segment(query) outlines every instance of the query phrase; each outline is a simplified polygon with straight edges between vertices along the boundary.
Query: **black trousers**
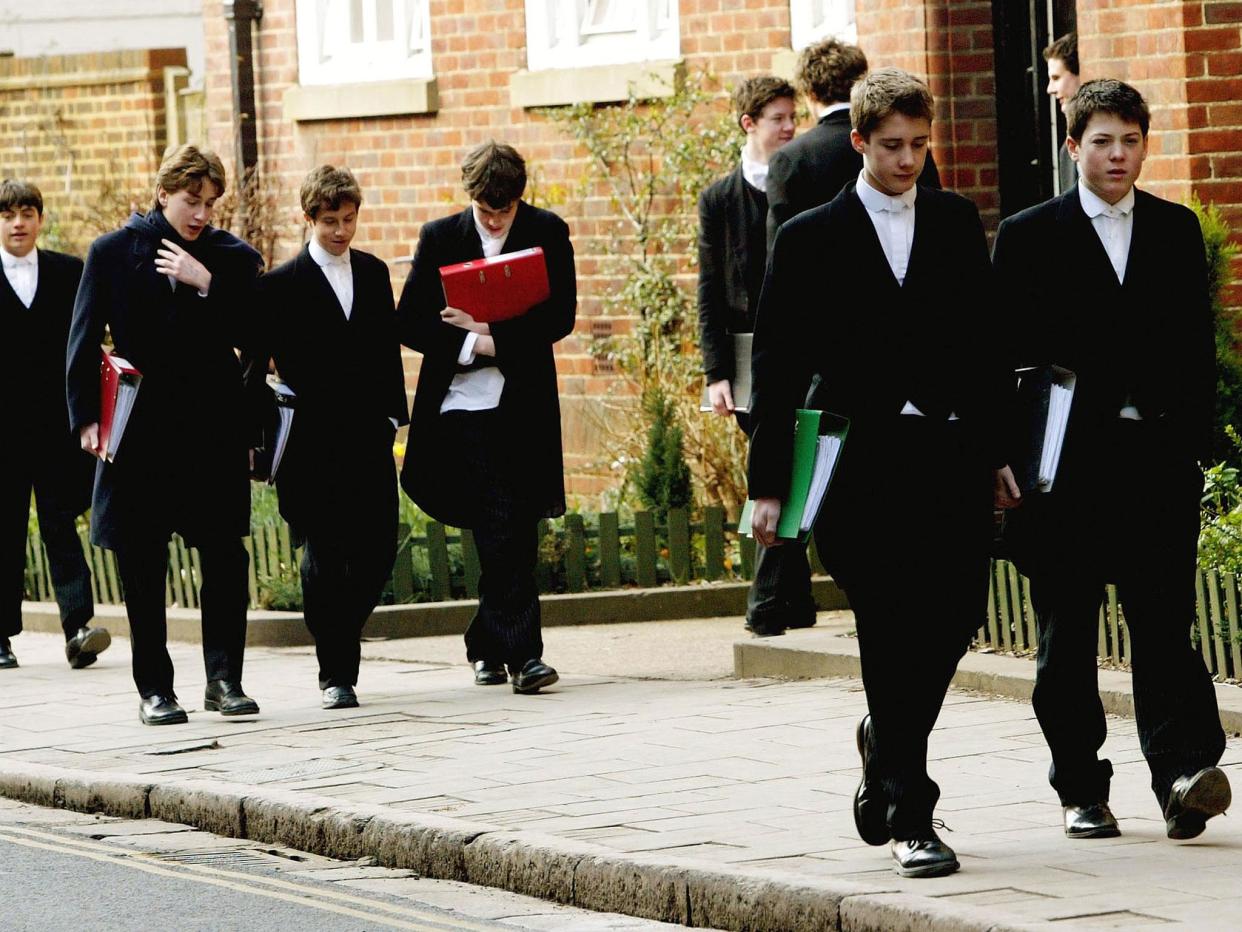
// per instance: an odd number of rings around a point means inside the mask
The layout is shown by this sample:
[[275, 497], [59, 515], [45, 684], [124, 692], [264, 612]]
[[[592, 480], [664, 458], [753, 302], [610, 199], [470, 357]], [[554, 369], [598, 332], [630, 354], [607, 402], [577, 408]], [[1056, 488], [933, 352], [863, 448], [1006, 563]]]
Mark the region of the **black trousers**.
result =
[[[144, 699], [153, 695], [175, 697], [173, 664], [168, 653], [165, 596], [168, 557], [167, 540], [135, 541], [115, 551], [130, 626], [134, 682]], [[239, 537], [224, 537], [196, 542], [203, 576], [201, 588], [202, 646], [207, 680], [241, 681], [247, 623], [248, 589], [248, 555]]]
[[839, 478], [815, 528], [817, 546], [846, 593], [855, 616], [863, 684], [875, 740], [867, 779], [882, 784], [890, 801], [888, 820], [894, 839], [915, 837], [929, 829], [940, 792], [927, 770], [928, 742], [957, 665], [986, 616], [991, 508], [991, 474], [960, 422], [940, 422], [909, 416], [875, 429], [865, 424], [851, 436]]
[[[1189, 634], [1194, 619], [1199, 495], [1203, 478], [1192, 462], [1161, 462], [1160, 452], [1169, 448], [1156, 423], [1121, 421], [1102, 430], [1100, 460], [1108, 465], [1108, 495], [1048, 499], [1027, 503], [1039, 509], [1026, 517], [1044, 524], [1042, 547], [1063, 552], [1070, 540], [1087, 540], [1094, 553], [1073, 553], [1069, 558], [1032, 560], [1031, 589], [1039, 632], [1039, 652], [1033, 706], [1052, 754], [1050, 781], [1065, 805], [1108, 800], [1111, 763], [1097, 757], [1108, 730], [1098, 691], [1096, 654], [1099, 610], [1107, 582], [1115, 582], [1129, 632], [1136, 722], [1142, 751], [1149, 766], [1153, 790], [1163, 810], [1175, 778], [1218, 763], [1225, 745], [1213, 683], [1200, 655], [1191, 645]], [[1074, 526], [1084, 519], [1097, 529], [1092, 535]]]
[[7, 577], [10, 594], [0, 612], [0, 637], [11, 637], [22, 632], [21, 602], [24, 590], [25, 557], [30, 499], [34, 491], [40, 534], [47, 551], [54, 592], [66, 638], [71, 637], [94, 616], [94, 609], [90, 572], [75, 525], [78, 512], [63, 503], [64, 497], [46, 475], [9, 478], [0, 494], [0, 522], [3, 543], [0, 547], [0, 559]]
[[[336, 686], [356, 686], [358, 679], [360, 660], [360, 640], [363, 627], [379, 600], [384, 584], [392, 570], [396, 549], [396, 509], [394, 500], [387, 516], [350, 531], [322, 531], [305, 534], [303, 555], [300, 567], [306, 625], [315, 639], [320, 689]], [[395, 478], [388, 476], [389, 487], [395, 491]]]
[[[812, 594], [811, 575], [806, 545], [790, 542], [770, 549], [757, 542], [755, 574], [748, 592], [746, 620], [752, 624], [772, 626], [805, 626], [815, 623], [816, 607]], [[750, 432], [749, 415], [739, 411], [735, 416], [739, 425], [749, 438]]]
[[479, 607], [465, 634], [468, 661], [486, 660], [505, 663], [515, 672], [528, 660], [542, 656], [541, 616], [536, 579], [538, 517], [508, 467], [514, 452], [507, 442], [496, 410], [477, 412], [449, 412], [442, 416], [450, 447], [460, 464], [462, 494], [477, 496], [477, 509], [471, 524], [481, 566]]

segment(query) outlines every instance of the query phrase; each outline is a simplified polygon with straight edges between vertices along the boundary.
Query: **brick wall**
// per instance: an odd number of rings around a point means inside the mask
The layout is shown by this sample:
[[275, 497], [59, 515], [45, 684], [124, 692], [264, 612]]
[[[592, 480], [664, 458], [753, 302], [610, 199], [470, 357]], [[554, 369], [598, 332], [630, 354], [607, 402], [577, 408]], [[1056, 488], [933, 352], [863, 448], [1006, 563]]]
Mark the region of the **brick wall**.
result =
[[116, 226], [136, 196], [144, 207], [150, 196], [150, 185], [165, 144], [164, 68], [185, 65], [185, 51], [168, 49], [69, 55], [52, 57], [0, 59], [0, 175], [28, 179], [42, 188], [49, 228], [58, 245], [82, 254], [95, 236]]

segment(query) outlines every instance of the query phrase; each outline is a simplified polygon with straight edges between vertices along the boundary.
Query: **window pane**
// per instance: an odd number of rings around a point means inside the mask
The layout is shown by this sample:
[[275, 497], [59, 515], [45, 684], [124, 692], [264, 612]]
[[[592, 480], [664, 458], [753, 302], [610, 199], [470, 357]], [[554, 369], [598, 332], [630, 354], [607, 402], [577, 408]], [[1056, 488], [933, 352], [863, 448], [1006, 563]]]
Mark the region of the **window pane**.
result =
[[383, 42], [393, 41], [394, 36], [394, 0], [376, 0], [376, 40]]
[[362, 43], [365, 39], [363, 13], [363, 0], [350, 0], [350, 35], [352, 43]]

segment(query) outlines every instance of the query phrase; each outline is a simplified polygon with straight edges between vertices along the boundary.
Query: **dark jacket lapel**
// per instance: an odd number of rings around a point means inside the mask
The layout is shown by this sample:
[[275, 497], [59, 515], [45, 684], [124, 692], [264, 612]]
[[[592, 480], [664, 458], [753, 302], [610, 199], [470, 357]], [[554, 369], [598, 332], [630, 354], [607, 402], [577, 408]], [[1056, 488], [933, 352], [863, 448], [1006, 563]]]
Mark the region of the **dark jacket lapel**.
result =
[[1097, 283], [1119, 285], [1116, 274], [1105, 248], [1091, 221], [1082, 206], [1077, 184], [1061, 197], [1057, 215], [1058, 222], [1067, 232], [1064, 254], [1068, 253], [1079, 257], [1083, 274]]
[[856, 183], [850, 183], [843, 192], [853, 226], [857, 227], [858, 237], [858, 248], [862, 256], [872, 263], [875, 272], [865, 280], [873, 282], [885, 282], [895, 289], [900, 288], [871, 218], [857, 191]]
[[[298, 255], [295, 268], [310, 305], [323, 309], [320, 317], [326, 323], [344, 323], [346, 319], [344, 315], [344, 311], [335, 292], [323, 271], [311, 256], [307, 244]], [[355, 304], [357, 304], [357, 286], [355, 280]]]

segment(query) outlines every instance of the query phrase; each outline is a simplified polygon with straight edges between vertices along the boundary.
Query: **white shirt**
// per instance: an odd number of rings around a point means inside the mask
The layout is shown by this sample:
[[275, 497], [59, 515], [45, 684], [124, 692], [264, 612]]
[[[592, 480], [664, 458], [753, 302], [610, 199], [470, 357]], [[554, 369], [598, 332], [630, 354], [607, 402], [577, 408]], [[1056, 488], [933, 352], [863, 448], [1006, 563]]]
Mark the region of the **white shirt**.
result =
[[335, 256], [323, 248], [313, 237], [308, 244], [309, 253], [314, 262], [319, 266], [337, 298], [346, 319], [350, 319], [354, 295], [354, 289], [349, 250], [340, 256]]
[[835, 102], [830, 104], [820, 107], [817, 113], [817, 120], [821, 120], [826, 116], [832, 113], [842, 110], [848, 110], [851, 105], [847, 102]]
[[4, 273], [17, 296], [24, 306], [28, 308], [32, 305], [38, 286], [38, 271], [37, 248], [33, 248], [25, 257], [17, 257], [0, 247], [0, 261], [3, 265]]
[[900, 196], [893, 197], [880, 192], [867, 181], [865, 169], [860, 174], [856, 190], [872, 222], [893, 274], [899, 284], [903, 284], [908, 267], [915, 226], [915, 203], [917, 195], [917, 184]]
[[[490, 366], [455, 374], [440, 408], [441, 413], [452, 410], [480, 411], [496, 408], [499, 404], [505, 381], [499, 367]], [[508, 234], [507, 230], [502, 236], [493, 236], [479, 220], [475, 213], [475, 225], [481, 241], [485, 258], [492, 258], [501, 253]], [[479, 335], [473, 331], [468, 331], [457, 360], [462, 365], [470, 365], [477, 358], [474, 349]]]
[[1110, 260], [1119, 282], [1124, 282], [1133, 229], [1133, 210], [1135, 202], [1135, 193], [1133, 187], [1116, 204], [1110, 205], [1080, 183], [1078, 187], [1082, 208], [1089, 218]]
[[750, 160], [743, 151], [741, 158], [741, 167], [744, 180], [753, 187], [761, 191], [766, 191], [766, 182], [769, 170], [769, 163]]
[[[1080, 182], [1078, 188], [1081, 204], [1105, 250], [1119, 282], [1124, 283], [1133, 230], [1133, 210], [1135, 202], [1135, 192], [1133, 186], [1116, 204], [1110, 205]], [[1140, 411], [1128, 402], [1118, 411], [1118, 416], [1125, 419], [1142, 420]]]

